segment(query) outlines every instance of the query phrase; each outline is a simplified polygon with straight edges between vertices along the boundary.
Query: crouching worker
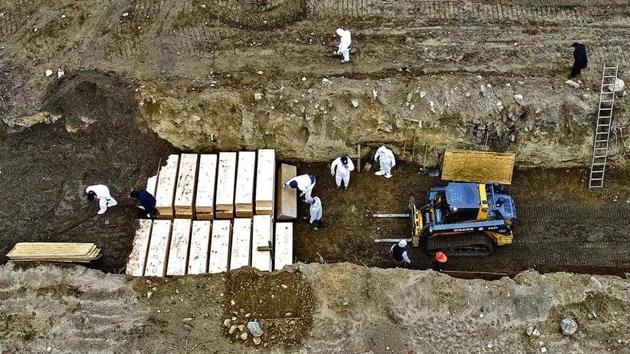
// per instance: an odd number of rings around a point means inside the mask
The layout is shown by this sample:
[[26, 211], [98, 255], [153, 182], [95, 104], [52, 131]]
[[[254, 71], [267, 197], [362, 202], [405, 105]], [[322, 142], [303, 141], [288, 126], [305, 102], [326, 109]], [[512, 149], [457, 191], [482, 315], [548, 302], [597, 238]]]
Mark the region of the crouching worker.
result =
[[107, 186], [101, 184], [97, 185], [93, 185], [86, 188], [85, 192], [87, 196], [87, 200], [91, 202], [95, 200], [99, 202], [99, 206], [100, 208], [98, 212], [99, 215], [104, 214], [108, 208], [117, 205], [116, 201], [111, 195], [109, 190]]
[[138, 208], [142, 209], [146, 212], [146, 216], [151, 219], [155, 219], [159, 215], [156, 208], [155, 209], [156, 204], [156, 200], [154, 196], [150, 193], [143, 189], [139, 189], [141, 190], [131, 192], [129, 197], [137, 199], [140, 205]]
[[311, 194], [316, 183], [316, 179], [314, 175], [304, 174], [292, 178], [283, 184], [283, 189], [287, 187], [299, 190], [301, 192], [300, 197], [304, 197], [305, 201], [309, 203], [311, 199]]
[[310, 219], [309, 223], [312, 225], [314, 230], [318, 230], [322, 227], [321, 220], [323, 213], [323, 207], [321, 201], [319, 197], [314, 197], [307, 201], [310, 205], [309, 211], [310, 215]]
[[405, 267], [409, 266], [411, 262], [406, 249], [407, 245], [407, 240], [400, 240], [398, 244], [394, 244], [390, 249], [390, 253], [393, 259], [396, 263], [398, 267]]
[[433, 261], [432, 268], [435, 271], [439, 272], [443, 272], [444, 271], [446, 267], [447, 257], [443, 252], [439, 251], [435, 253], [435, 257]]

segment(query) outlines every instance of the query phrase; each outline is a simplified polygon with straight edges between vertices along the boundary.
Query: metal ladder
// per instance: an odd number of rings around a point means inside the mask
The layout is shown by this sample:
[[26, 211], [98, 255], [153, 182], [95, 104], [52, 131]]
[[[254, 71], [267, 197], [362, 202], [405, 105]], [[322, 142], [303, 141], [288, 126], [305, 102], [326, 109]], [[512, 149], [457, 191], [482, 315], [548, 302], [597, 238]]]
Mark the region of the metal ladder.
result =
[[612, 122], [615, 96], [614, 87], [617, 78], [618, 70], [618, 65], [612, 66], [608, 66], [604, 65], [602, 72], [602, 81], [600, 91], [598, 114], [594, 138], [592, 161], [589, 179], [589, 189], [602, 188], [604, 184], [605, 167], [606, 165], [609, 142], [610, 131]]

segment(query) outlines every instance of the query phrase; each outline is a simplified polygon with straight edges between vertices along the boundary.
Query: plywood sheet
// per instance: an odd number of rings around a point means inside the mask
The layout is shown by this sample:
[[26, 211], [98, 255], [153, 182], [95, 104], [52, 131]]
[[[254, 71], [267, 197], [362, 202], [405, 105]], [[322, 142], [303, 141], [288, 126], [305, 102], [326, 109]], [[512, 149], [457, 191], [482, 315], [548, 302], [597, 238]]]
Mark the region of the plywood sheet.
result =
[[152, 224], [152, 221], [147, 219], [139, 219], [139, 226], [135, 234], [132, 251], [129, 257], [126, 269], [126, 274], [132, 276], [143, 276], [145, 267], [150, 240]]
[[186, 218], [192, 218], [194, 214], [193, 204], [196, 180], [198, 154], [182, 154], [180, 158], [177, 182], [174, 205], [176, 217]]
[[252, 221], [250, 218], [235, 218], [233, 224], [230, 264], [230, 270], [246, 267], [250, 265], [250, 247], [251, 243]]
[[191, 226], [192, 221], [189, 219], [174, 219], [173, 223], [167, 269], [167, 275], [185, 275], [187, 268], [188, 253], [190, 240]]
[[169, 249], [171, 229], [171, 220], [154, 220], [151, 235], [150, 243], [144, 275], [146, 276], [161, 277], [165, 276]]
[[210, 220], [214, 219], [215, 192], [217, 168], [217, 154], [201, 154], [199, 161], [199, 168], [197, 186], [195, 205], [196, 219]]
[[194, 220], [192, 223], [192, 227], [188, 269], [187, 274], [203, 274], [208, 272], [209, 249], [210, 243], [211, 221], [201, 220]]
[[275, 156], [275, 150], [271, 149], [258, 149], [256, 180], [256, 195], [255, 202], [256, 214], [269, 215], [273, 215], [275, 187], [275, 175], [276, 171]]
[[96, 246], [92, 243], [75, 243], [53, 242], [22, 242], [16, 244], [13, 248], [6, 256], [10, 258], [16, 258], [28, 256], [49, 256], [62, 257], [66, 256], [71, 257], [89, 255]]
[[505, 184], [511, 184], [512, 177], [515, 158], [515, 154], [511, 153], [500, 153], [468, 150], [448, 150], [445, 152], [442, 169], [442, 180], [471, 182], [488, 183], [495, 182]]
[[253, 218], [252, 247], [252, 254], [251, 259], [252, 267], [256, 268], [262, 271], [272, 271], [272, 265], [271, 252], [267, 251], [259, 251], [257, 247], [267, 247], [271, 245], [272, 237], [272, 220], [270, 215], [255, 215]]
[[277, 220], [291, 220], [297, 218], [297, 193], [296, 189], [290, 188], [282, 188], [283, 181], [289, 180], [297, 175], [297, 170], [295, 166], [285, 164], [281, 164], [278, 170], [279, 174], [277, 181], [277, 190], [278, 204]]
[[274, 270], [281, 270], [284, 266], [293, 264], [293, 223], [287, 222], [276, 223], [275, 231], [274, 262]]
[[215, 220], [213, 224], [212, 231], [211, 247], [210, 256], [209, 273], [220, 273], [228, 270], [229, 254], [229, 248], [231, 225], [231, 220]]
[[222, 152], [219, 154], [217, 183], [216, 192], [216, 218], [232, 218], [234, 213], [234, 204], [235, 188], [236, 172], [237, 156], [236, 152]]
[[167, 164], [160, 169], [155, 197], [156, 199], [156, 208], [159, 212], [159, 218], [173, 218], [173, 203], [177, 178], [177, 173], [179, 162], [179, 155], [173, 154], [168, 157]]
[[250, 217], [253, 215], [254, 207], [253, 203], [254, 197], [254, 185], [256, 162], [256, 152], [250, 151], [241, 151], [238, 155], [238, 161], [236, 185], [235, 198], [236, 217]]

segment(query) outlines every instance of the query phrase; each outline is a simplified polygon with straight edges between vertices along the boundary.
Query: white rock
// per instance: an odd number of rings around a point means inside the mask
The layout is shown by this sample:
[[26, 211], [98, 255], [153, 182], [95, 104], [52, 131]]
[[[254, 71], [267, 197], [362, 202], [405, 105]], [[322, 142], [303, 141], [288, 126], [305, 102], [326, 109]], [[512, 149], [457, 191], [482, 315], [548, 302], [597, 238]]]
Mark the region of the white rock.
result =
[[46, 349], [47, 352], [51, 352], [52, 351], [52, 347], [50, 346], [49, 345]]
[[359, 100], [354, 98], [352, 100], [351, 98], [351, 103], [354, 108], [357, 108], [359, 105]]
[[420, 93], [420, 97], [423, 98], [427, 95], [427, 92], [425, 91], [421, 91]]
[[306, 77], [302, 77], [301, 81], [302, 79], [302, 81], [306, 81]]
[[62, 17], [60, 18], [65, 19], [66, 17], [66, 15], [64, 14], [60, 16]]
[[566, 82], [565, 80], [565, 84], [566, 84], [575, 88], [579, 88], [581, 86], [578, 83], [571, 80], [567, 80]]
[[515, 94], [514, 97], [515, 100], [523, 100], [523, 95], [519, 94]]
[[254, 337], [253, 340], [254, 344], [257, 345], [258, 345], [262, 342], [260, 338], [258, 337]]
[[330, 84], [333, 82], [329, 80], [330, 79], [324, 78], [322, 80], [323, 85], [324, 84]]
[[572, 318], [568, 317], [562, 320], [560, 324], [561, 330], [562, 330], [562, 334], [566, 336], [570, 336], [574, 334], [577, 330], [578, 328], [578, 324]]
[[372, 92], [373, 98], [376, 99], [378, 97], [379, 93], [376, 89], [373, 89]]
[[124, 17], [126, 17], [130, 14], [128, 12], [124, 12], [122, 15]]
[[263, 99], [263, 94], [259, 92], [255, 92], [257, 93], [254, 93], [254, 99], [257, 101], [259, 101]]
[[612, 92], [618, 92], [624, 89], [625, 85], [625, 82], [621, 79], [617, 78], [615, 81], [614, 85], [610, 85], [608, 86], [608, 90]]
[[49, 69], [48, 68], [45, 72], [45, 76], [48, 77], [52, 75], [53, 75], [53, 71]]
[[65, 73], [64, 71], [65, 70], [61, 68], [61, 67], [57, 69], [57, 78], [59, 78], [63, 77]]
[[540, 348], [541, 352], [542, 353], [546, 353], [547, 352], [547, 348], [546, 347], [542, 347]]
[[263, 71], [259, 71], [261, 70], [257, 71], [258, 76], [259, 75], [262, 75], [263, 73]]
[[287, 285], [283, 284], [281, 284], [281, 286], [283, 289], [287, 289], [289, 287]]

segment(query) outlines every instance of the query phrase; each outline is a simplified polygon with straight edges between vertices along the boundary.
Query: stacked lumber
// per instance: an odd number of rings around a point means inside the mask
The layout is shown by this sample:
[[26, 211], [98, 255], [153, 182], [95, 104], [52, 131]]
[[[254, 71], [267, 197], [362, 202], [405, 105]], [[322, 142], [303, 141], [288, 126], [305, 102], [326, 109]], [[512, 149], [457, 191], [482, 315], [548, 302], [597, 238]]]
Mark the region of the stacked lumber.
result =
[[192, 218], [194, 215], [193, 203], [196, 178], [198, 154], [182, 154], [180, 157], [179, 169], [176, 188], [174, 205], [175, 211], [175, 216], [179, 218]]
[[511, 184], [512, 177], [515, 160], [515, 153], [502, 153], [468, 150], [447, 150], [444, 156], [441, 176], [442, 180], [473, 182], [484, 183], [492, 183]]
[[155, 197], [156, 199], [156, 209], [158, 210], [160, 218], [169, 219], [173, 218], [173, 201], [175, 193], [177, 173], [179, 162], [179, 155], [174, 154], [169, 156], [166, 166], [160, 169]]
[[215, 189], [217, 169], [217, 154], [201, 154], [199, 161], [199, 169], [195, 205], [195, 211], [197, 219], [202, 220], [210, 220], [214, 219]]
[[271, 149], [259, 149], [258, 153], [256, 177], [256, 194], [255, 207], [257, 215], [273, 215], [274, 208], [275, 180], [275, 173], [276, 169], [275, 158], [275, 150]]
[[289, 180], [297, 175], [297, 170], [295, 166], [282, 163], [279, 169], [277, 184], [278, 212], [277, 215], [277, 220], [292, 220], [297, 218], [297, 193], [296, 189], [290, 188], [282, 188], [284, 182]]
[[251, 217], [254, 212], [253, 202], [255, 169], [256, 163], [256, 153], [252, 151], [242, 151], [238, 153], [238, 163], [236, 184], [235, 199], [236, 217]]
[[52, 242], [22, 242], [16, 244], [6, 256], [13, 261], [24, 261], [59, 262], [82, 263], [88, 263], [101, 257], [100, 249], [93, 243], [74, 243]]
[[236, 172], [237, 154], [234, 152], [222, 152], [219, 154], [218, 171], [216, 194], [216, 218], [227, 219], [234, 217], [234, 204], [235, 184]]
[[268, 250], [263, 250], [272, 246], [272, 228], [273, 226], [271, 216], [267, 215], [255, 215], [253, 218], [252, 252], [251, 259], [251, 266], [262, 271], [272, 271], [272, 265], [271, 252]]
[[276, 223], [275, 234], [274, 261], [274, 270], [281, 270], [284, 266], [293, 264], [293, 223], [287, 222]]
[[130, 254], [126, 269], [126, 274], [132, 276], [143, 276], [144, 272], [149, 245], [152, 226], [152, 221], [147, 219], [139, 220], [139, 227], [136, 231], [135, 237], [134, 237], [132, 253]]

